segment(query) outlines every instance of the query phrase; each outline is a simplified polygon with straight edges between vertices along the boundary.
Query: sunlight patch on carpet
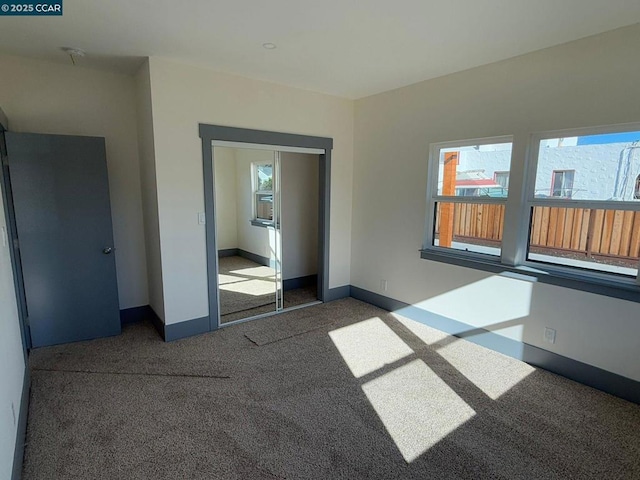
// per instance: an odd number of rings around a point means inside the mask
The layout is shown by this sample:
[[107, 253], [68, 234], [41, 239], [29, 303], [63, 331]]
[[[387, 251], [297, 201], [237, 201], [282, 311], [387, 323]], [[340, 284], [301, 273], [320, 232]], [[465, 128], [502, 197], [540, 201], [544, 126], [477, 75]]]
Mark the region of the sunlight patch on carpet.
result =
[[330, 337], [354, 376], [358, 378], [373, 372], [389, 364], [393, 363], [414, 353], [414, 351], [378, 317], [369, 319], [329, 332]]
[[257, 267], [253, 267], [234, 270], [228, 273], [244, 276], [257, 277], [275, 277], [275, 269], [265, 266], [259, 266]]
[[405, 460], [410, 463], [476, 415], [475, 411], [466, 403], [436, 374], [421, 360], [415, 360], [364, 384], [362, 389]]
[[498, 399], [535, 371], [535, 368], [525, 363], [466, 341], [456, 341], [438, 349], [438, 353], [463, 375], [493, 400]]
[[[489, 397], [494, 400], [499, 398], [523, 380], [536, 369], [522, 361], [512, 358], [466, 340], [454, 337], [446, 333], [393, 312], [391, 315], [395, 318], [427, 345], [431, 346], [448, 362]], [[522, 327], [517, 325], [511, 328]]]
[[220, 290], [245, 294], [255, 296], [260, 296], [272, 294], [275, 295], [275, 286], [274, 282], [262, 280], [257, 280], [250, 280], [222, 285], [219, 286]]
[[218, 278], [218, 283], [221, 285], [240, 282], [245, 280], [247, 279], [242, 277], [231, 275], [230, 275], [219, 273]]

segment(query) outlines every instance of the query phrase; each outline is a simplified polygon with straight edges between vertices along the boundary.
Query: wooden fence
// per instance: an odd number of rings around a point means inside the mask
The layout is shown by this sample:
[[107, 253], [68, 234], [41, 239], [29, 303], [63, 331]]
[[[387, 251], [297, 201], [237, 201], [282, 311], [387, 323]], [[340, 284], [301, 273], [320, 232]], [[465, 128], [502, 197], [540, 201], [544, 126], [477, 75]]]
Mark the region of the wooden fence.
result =
[[[583, 254], [587, 256], [595, 255], [637, 259], [640, 255], [640, 212], [613, 210], [598, 210], [575, 208], [547, 207], [534, 207], [531, 229], [530, 246], [544, 249], [561, 250]], [[502, 240], [505, 205], [487, 204], [463, 204], [455, 203], [453, 210], [453, 240], [461, 242], [468, 241], [490, 245], [497, 244]], [[436, 225], [440, 226], [441, 212], [442, 208], [438, 208]], [[436, 235], [440, 234], [437, 228]]]

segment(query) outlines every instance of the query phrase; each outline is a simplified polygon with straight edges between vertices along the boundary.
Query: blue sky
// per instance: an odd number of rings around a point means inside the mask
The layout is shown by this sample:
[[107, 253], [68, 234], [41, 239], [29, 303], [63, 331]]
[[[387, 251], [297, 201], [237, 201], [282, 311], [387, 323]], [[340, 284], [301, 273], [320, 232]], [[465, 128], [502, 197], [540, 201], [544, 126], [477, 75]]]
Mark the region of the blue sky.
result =
[[594, 135], [578, 137], [578, 145], [592, 145], [596, 144], [619, 143], [623, 143], [640, 141], [640, 131], [632, 132], [608, 134]]

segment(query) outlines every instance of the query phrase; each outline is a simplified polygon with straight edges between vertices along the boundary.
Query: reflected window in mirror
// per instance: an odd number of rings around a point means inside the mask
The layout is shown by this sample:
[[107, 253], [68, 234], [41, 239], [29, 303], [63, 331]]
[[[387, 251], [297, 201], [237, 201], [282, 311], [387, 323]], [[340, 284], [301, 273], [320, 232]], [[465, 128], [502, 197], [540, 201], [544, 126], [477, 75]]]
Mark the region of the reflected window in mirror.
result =
[[252, 166], [253, 186], [254, 206], [254, 221], [273, 222], [273, 201], [274, 197], [273, 184], [273, 164], [269, 163], [254, 163]]

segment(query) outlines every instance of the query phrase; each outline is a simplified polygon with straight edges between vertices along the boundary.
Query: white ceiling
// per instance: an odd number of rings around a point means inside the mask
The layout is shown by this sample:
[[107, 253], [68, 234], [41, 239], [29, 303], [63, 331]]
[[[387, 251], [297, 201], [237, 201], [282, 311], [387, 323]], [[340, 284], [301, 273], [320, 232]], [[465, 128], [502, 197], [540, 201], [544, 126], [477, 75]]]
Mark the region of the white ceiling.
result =
[[[86, 66], [133, 73], [146, 56], [160, 56], [209, 67], [216, 70], [350, 98], [358, 98], [555, 45], [620, 27], [640, 22], [640, 0], [228, 0], [64, 0], [64, 15], [60, 17], [0, 17], [0, 52], [69, 63], [69, 58], [57, 49], [61, 46], [81, 47], [89, 54], [78, 62]], [[261, 46], [266, 42], [276, 43], [278, 49], [268, 51]]]

